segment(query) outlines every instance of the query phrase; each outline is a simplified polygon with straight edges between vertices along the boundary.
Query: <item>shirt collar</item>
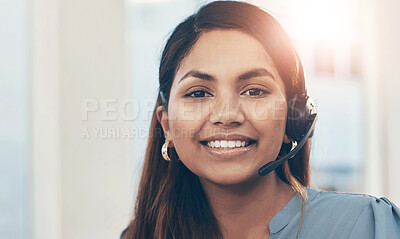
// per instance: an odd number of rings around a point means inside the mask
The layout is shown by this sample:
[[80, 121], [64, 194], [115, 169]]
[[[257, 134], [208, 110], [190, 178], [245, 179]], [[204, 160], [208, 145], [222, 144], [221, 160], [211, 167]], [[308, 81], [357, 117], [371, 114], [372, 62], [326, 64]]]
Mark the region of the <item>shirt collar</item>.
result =
[[[290, 221], [294, 218], [296, 214], [300, 213], [301, 209], [301, 203], [300, 196], [297, 192], [288, 203], [272, 218], [269, 224], [269, 230], [271, 235], [276, 233], [280, 231], [289, 224]], [[310, 202], [315, 199], [318, 193], [319, 192], [315, 190], [310, 188], [306, 188], [308, 195], [308, 202]]]

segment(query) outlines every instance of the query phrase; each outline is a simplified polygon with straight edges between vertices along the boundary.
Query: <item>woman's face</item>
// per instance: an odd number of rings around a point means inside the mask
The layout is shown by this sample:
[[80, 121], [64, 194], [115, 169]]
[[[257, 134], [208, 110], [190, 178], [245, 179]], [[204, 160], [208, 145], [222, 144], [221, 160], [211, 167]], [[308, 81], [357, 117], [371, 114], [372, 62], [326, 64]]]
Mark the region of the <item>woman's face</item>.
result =
[[174, 147], [182, 163], [202, 180], [206, 180], [219, 184], [237, 184], [262, 177], [257, 174], [258, 169], [268, 162], [276, 159], [284, 139], [288, 142], [285, 132], [285, 127], [287, 110], [284, 85], [273, 62], [261, 44], [253, 37], [240, 31], [234, 30], [213, 30], [202, 34], [189, 53], [182, 61], [173, 81], [170, 93], [168, 112], [162, 111], [160, 106], [157, 111], [158, 118], [161, 123], [167, 139], [172, 141], [169, 146]]

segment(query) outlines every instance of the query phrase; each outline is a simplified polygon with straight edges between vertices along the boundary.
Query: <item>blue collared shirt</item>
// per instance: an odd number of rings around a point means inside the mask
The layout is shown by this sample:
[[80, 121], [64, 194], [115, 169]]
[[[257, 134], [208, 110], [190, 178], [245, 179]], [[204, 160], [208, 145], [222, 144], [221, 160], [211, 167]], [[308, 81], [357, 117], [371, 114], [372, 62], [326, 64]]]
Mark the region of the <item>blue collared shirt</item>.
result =
[[[379, 198], [364, 194], [330, 192], [307, 188], [308, 196], [308, 204], [305, 208], [302, 226], [298, 236], [299, 239], [373, 239], [400, 239], [400, 211], [398, 207], [386, 198]], [[269, 223], [270, 239], [295, 239], [298, 232], [298, 228], [300, 220], [301, 208], [300, 196], [297, 193], [285, 206], [281, 211], [276, 214]], [[126, 228], [120, 237], [124, 239]]]
[[[379, 239], [394, 238], [400, 239], [400, 211], [396, 205], [384, 197], [378, 198], [370, 195], [349, 193], [330, 192], [307, 188], [308, 194], [308, 204], [305, 208], [303, 223], [298, 238], [307, 239], [364, 239], [375, 238]], [[269, 224], [270, 235], [269, 239], [285, 239], [296, 238], [300, 219], [301, 204], [299, 195], [297, 193], [278, 214], [273, 217]]]

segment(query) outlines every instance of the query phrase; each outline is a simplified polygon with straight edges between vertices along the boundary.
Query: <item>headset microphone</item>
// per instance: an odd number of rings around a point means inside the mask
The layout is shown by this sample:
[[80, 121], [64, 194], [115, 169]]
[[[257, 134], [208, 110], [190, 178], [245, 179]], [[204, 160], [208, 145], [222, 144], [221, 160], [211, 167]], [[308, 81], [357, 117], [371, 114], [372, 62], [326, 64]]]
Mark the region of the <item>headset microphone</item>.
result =
[[289, 153], [282, 157], [278, 157], [275, 161], [269, 162], [263, 166], [257, 171], [260, 176], [264, 176], [276, 169], [276, 168], [287, 160], [288, 160], [294, 157], [301, 149], [304, 145], [309, 137], [312, 135], [315, 125], [317, 117], [317, 115], [315, 115], [315, 117], [311, 126], [306, 135], [300, 140], [298, 144], [297, 145], [297, 141], [294, 141], [294, 146]]
[[318, 116], [316, 112], [314, 104], [312, 100], [309, 96], [305, 95], [301, 95], [300, 96], [295, 95], [289, 103], [288, 112], [288, 118], [287, 122], [286, 131], [289, 137], [290, 137], [295, 141], [292, 141], [292, 147], [289, 153], [282, 157], [278, 157], [275, 161], [269, 162], [263, 166], [257, 171], [260, 176], [264, 176], [276, 169], [279, 165], [283, 164], [287, 160], [293, 158], [301, 149], [307, 141], [307, 139], [313, 136], [315, 126]]

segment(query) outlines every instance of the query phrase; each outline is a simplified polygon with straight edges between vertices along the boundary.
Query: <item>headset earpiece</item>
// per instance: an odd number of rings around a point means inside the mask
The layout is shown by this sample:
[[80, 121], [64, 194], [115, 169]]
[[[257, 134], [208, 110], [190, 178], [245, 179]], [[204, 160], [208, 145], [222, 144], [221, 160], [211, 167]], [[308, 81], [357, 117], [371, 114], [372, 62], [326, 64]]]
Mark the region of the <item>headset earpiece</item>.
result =
[[[304, 94], [300, 95], [296, 95], [288, 101], [288, 110], [286, 128], [286, 134], [291, 138], [296, 141], [298, 141], [304, 137], [307, 132], [310, 128], [314, 120], [316, 113], [315, 105], [311, 97]], [[311, 132], [310, 137], [314, 134]]]

